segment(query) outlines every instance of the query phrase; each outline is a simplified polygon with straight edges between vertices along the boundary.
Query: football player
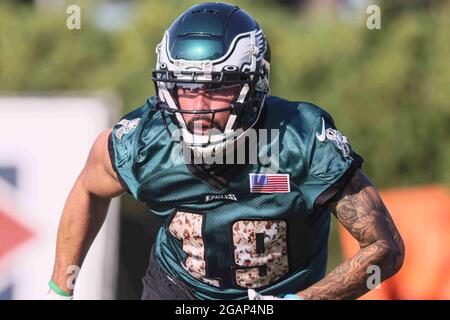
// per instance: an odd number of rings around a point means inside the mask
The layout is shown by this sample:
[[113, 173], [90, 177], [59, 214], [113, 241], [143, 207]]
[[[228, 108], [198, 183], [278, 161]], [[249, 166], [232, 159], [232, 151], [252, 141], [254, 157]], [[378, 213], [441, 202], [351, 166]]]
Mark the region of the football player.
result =
[[[308, 102], [293, 102], [269, 95], [270, 49], [266, 36], [253, 17], [237, 6], [223, 3], [204, 3], [192, 7], [178, 17], [166, 32], [157, 48], [156, 69], [152, 72], [157, 96], [149, 97], [144, 105], [124, 116], [114, 127], [103, 132], [94, 143], [86, 164], [68, 197], [59, 226], [55, 266], [50, 286], [53, 295], [71, 296], [73, 291], [67, 284], [69, 265], [80, 266], [106, 215], [110, 199], [126, 192], [147, 205], [151, 212], [164, 218], [151, 253], [148, 269], [143, 279], [143, 299], [355, 299], [371, 289], [366, 284], [372, 265], [379, 268], [381, 281], [395, 274], [402, 265], [404, 250], [402, 240], [378, 192], [361, 169], [362, 159], [351, 147], [346, 137], [337, 130], [331, 116], [321, 108]], [[331, 211], [360, 244], [359, 252], [326, 275], [328, 238]]]

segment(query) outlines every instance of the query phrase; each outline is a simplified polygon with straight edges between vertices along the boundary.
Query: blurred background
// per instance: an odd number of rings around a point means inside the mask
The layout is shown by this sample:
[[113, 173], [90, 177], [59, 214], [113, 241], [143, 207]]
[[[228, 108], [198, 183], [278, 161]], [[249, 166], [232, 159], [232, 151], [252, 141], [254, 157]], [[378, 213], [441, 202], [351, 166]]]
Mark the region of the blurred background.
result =
[[[353, 148], [365, 158], [363, 169], [383, 193], [386, 203], [406, 240], [406, 261], [401, 273], [366, 298], [403, 299], [450, 299], [449, 257], [450, 195], [450, 7], [449, 1], [415, 0], [369, 1], [361, 0], [247, 0], [233, 2], [254, 16], [266, 34], [272, 48], [271, 79], [271, 93], [288, 99], [313, 102], [331, 113], [339, 130], [348, 136]], [[106, 123], [92, 129], [96, 134], [120, 119], [120, 115], [143, 105], [147, 97], [155, 94], [150, 73], [156, 62], [155, 47], [170, 24], [179, 14], [197, 2], [171, 0], [161, 1], [1, 0], [0, 8], [0, 97], [55, 96], [97, 96], [101, 91], [104, 106], [111, 100], [111, 112], [104, 116]], [[129, 196], [123, 196], [118, 211], [117, 242], [117, 267], [103, 271], [110, 273], [111, 299], [137, 299], [141, 291], [141, 279], [146, 268], [151, 246], [160, 221]], [[355, 244], [333, 221], [329, 251], [329, 271], [354, 251]], [[381, 29], [370, 30], [366, 24], [370, 14], [365, 11], [373, 3], [381, 8]], [[81, 13], [81, 29], [70, 30], [65, 25], [70, 14], [66, 12], [69, 5], [78, 5]], [[2, 298], [16, 298], [7, 276], [0, 280], [0, 299], [3, 286], [8, 289]], [[37, 275], [45, 286], [50, 276], [53, 261], [48, 261], [48, 273]], [[0, 218], [0, 240], [7, 238], [1, 231], [1, 223], [7, 221]], [[9, 119], [0, 113], [0, 126]], [[3, 132], [0, 141], [8, 139], [8, 132]], [[55, 220], [59, 220], [60, 211], [52, 213]], [[81, 166], [87, 154], [80, 152]], [[1, 104], [0, 109], [11, 108], [8, 104]], [[56, 239], [56, 228], [49, 238]], [[54, 246], [48, 250], [54, 254]], [[69, 178], [61, 174], [61, 179]]]

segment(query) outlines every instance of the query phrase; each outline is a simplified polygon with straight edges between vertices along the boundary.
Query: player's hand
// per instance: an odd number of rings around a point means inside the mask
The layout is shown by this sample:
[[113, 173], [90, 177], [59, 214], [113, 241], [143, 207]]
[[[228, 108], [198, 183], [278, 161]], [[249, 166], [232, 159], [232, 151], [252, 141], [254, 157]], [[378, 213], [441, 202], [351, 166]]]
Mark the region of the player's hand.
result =
[[66, 292], [60, 289], [53, 281], [49, 281], [49, 291], [48, 291], [46, 296], [46, 300], [73, 300], [73, 295], [69, 294]]
[[269, 295], [262, 295], [258, 293], [253, 289], [248, 289], [248, 294], [249, 300], [303, 300], [300, 296], [293, 294], [288, 294], [281, 298], [275, 296]]
[[46, 296], [46, 300], [73, 300], [73, 296], [64, 296], [57, 294], [57, 293], [50, 289], [47, 294]]
[[281, 298], [279, 298], [275, 296], [267, 295], [262, 295], [258, 293], [253, 289], [248, 289], [248, 294], [249, 300], [284, 300]]

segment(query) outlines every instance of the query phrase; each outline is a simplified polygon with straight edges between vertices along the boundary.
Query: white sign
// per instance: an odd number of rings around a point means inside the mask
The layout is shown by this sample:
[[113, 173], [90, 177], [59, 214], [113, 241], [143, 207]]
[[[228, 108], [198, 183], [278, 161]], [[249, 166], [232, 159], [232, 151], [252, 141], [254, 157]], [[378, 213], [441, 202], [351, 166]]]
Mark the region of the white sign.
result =
[[[3, 168], [14, 169], [16, 180], [16, 188], [21, 195], [18, 205], [27, 209], [22, 211], [20, 219], [32, 226], [33, 238], [14, 260], [14, 267], [4, 282], [10, 281], [13, 285], [12, 299], [44, 299], [48, 289], [48, 285], [52, 272], [55, 253], [57, 230], [65, 200], [84, 164], [91, 146], [98, 134], [112, 124], [116, 114], [116, 108], [99, 97], [79, 97], [0, 97], [0, 175]], [[102, 228], [88, 254], [81, 270], [75, 289], [75, 299], [115, 299], [118, 264], [119, 204], [117, 199], [111, 203], [108, 216]]]

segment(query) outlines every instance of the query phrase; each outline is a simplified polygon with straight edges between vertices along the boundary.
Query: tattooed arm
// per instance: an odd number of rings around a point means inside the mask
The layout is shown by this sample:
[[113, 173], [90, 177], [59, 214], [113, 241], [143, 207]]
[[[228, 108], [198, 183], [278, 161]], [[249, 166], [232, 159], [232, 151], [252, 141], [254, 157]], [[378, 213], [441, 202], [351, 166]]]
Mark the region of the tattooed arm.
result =
[[379, 194], [368, 178], [358, 169], [348, 184], [340, 195], [338, 200], [331, 203], [330, 208], [338, 220], [353, 236], [359, 242], [360, 250], [354, 257], [345, 261], [321, 280], [298, 294], [306, 299], [355, 299], [370, 290], [365, 282], [370, 275], [367, 271], [369, 266], [374, 265], [379, 266], [381, 273], [381, 282], [398, 272], [403, 262], [404, 252], [403, 242]]

